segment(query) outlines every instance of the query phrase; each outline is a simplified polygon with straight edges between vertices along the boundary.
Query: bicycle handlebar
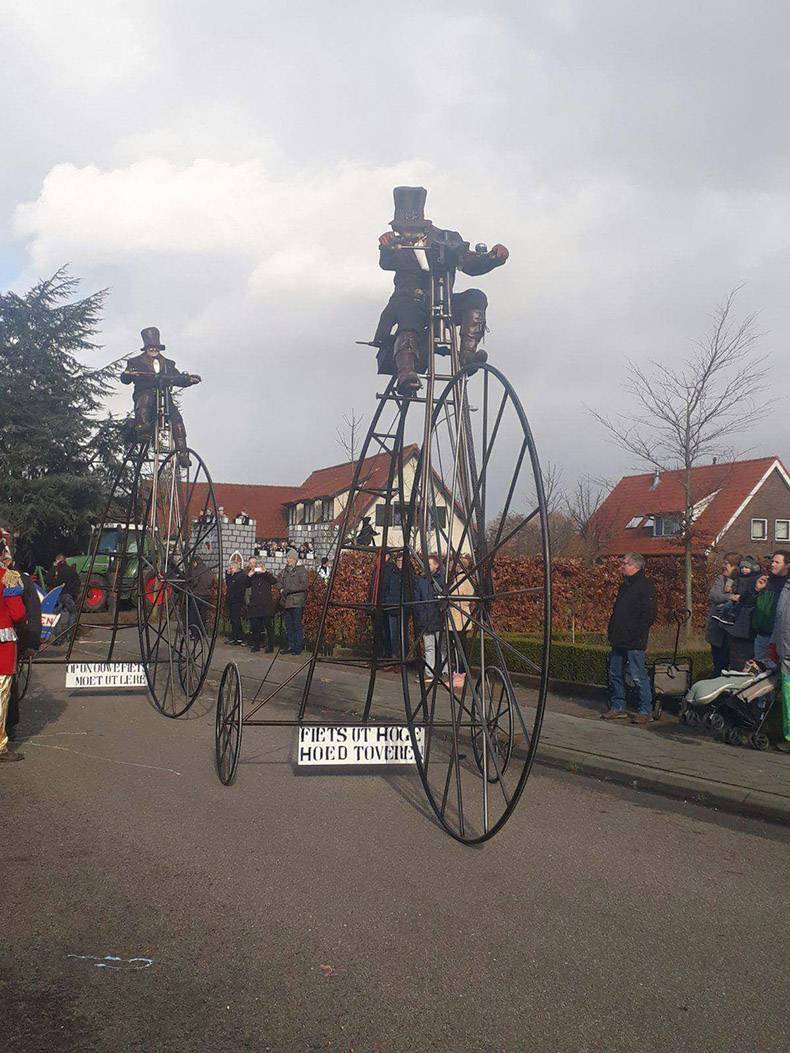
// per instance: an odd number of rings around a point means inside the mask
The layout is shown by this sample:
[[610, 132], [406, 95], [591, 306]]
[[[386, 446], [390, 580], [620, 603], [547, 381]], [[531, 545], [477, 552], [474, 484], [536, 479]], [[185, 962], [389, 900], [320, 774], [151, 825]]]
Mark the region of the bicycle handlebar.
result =
[[[190, 386], [201, 382], [201, 378], [191, 374], [185, 374], [167, 375], [136, 371], [124, 371], [125, 376], [135, 379], [146, 379], [152, 381], [160, 386]], [[188, 378], [190, 382], [188, 385], [183, 385], [184, 378]]]

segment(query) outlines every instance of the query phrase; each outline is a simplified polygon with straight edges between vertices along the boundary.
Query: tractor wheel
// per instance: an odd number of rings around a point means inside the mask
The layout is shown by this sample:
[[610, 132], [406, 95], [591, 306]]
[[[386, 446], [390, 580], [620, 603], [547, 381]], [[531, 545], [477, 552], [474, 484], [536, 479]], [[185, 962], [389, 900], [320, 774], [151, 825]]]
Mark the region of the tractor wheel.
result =
[[94, 613], [101, 612], [107, 609], [110, 592], [109, 584], [105, 578], [100, 576], [93, 576], [90, 581], [85, 595], [84, 608], [87, 612]]

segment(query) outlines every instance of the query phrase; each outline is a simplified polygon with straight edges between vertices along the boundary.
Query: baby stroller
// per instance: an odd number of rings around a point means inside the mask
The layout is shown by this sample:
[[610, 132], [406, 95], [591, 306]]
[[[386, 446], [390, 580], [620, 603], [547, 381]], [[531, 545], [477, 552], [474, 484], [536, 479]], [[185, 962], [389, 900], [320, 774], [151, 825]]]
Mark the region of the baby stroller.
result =
[[724, 671], [720, 677], [701, 681], [693, 685], [686, 696], [680, 718], [686, 724], [703, 724], [709, 727], [728, 744], [743, 746], [748, 745], [757, 750], [767, 750], [771, 742], [763, 729], [775, 697], [775, 689], [779, 679], [777, 670], [770, 668], [748, 672]]

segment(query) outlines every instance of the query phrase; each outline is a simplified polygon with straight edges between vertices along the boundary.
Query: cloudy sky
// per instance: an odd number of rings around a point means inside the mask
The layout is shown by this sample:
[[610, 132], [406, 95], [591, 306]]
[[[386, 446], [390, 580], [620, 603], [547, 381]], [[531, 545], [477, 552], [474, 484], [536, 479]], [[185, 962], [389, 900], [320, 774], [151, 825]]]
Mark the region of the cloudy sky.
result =
[[[336, 423], [353, 408], [367, 415], [379, 385], [371, 352], [353, 341], [370, 338], [392, 281], [377, 265], [376, 239], [392, 217], [391, 187], [418, 182], [429, 188], [427, 216], [475, 241], [504, 242], [512, 253], [506, 267], [479, 281], [490, 297], [488, 353], [515, 381], [544, 455], [562, 467], [567, 485], [582, 473], [616, 478], [634, 465], [609, 443], [584, 406], [622, 412], [624, 360], [680, 362], [729, 288], [744, 281], [738, 308], [759, 313], [776, 389], [786, 404], [790, 383], [790, 134], [788, 128], [790, 9], [778, 0], [530, 0], [400, 4], [176, 0], [0, 0], [3, 37], [0, 192], [0, 285], [22, 290], [68, 261], [86, 292], [110, 287], [98, 365], [138, 348], [141, 327], [156, 324], [176, 362], [205, 379], [183, 399], [190, 437], [221, 481], [294, 483], [317, 467], [344, 459], [335, 439]], [[778, 410], [742, 439], [754, 455], [790, 455], [789, 415]]]

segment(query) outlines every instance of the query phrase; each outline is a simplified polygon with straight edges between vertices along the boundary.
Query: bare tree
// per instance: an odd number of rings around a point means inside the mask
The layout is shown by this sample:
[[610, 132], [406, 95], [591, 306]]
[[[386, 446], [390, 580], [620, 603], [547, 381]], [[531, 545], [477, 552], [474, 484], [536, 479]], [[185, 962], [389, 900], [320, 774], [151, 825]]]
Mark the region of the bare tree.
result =
[[735, 287], [713, 313], [706, 337], [694, 342], [689, 358], [681, 368], [675, 370], [662, 362], [651, 361], [648, 370], [629, 360], [626, 369], [626, 388], [637, 403], [637, 412], [614, 421], [594, 411], [593, 415], [607, 430], [614, 441], [643, 464], [653, 467], [657, 472], [681, 469], [683, 473], [684, 501], [677, 537], [685, 556], [685, 606], [691, 610], [693, 573], [692, 548], [694, 537], [695, 502], [692, 490], [692, 470], [706, 458], [719, 455], [728, 450], [728, 439], [744, 431], [765, 404], [757, 405], [757, 398], [764, 389], [767, 372], [765, 355], [758, 354], [758, 343], [765, 334], [758, 330], [754, 312], [739, 321], [735, 317], [735, 300], [742, 286]]
[[613, 523], [612, 517], [604, 517], [597, 514], [605, 498], [612, 489], [612, 484], [605, 480], [597, 480], [585, 475], [577, 481], [575, 489], [565, 498], [565, 507], [566, 513], [574, 528], [578, 546], [585, 561], [591, 564], [601, 556], [611, 538]]
[[[565, 509], [566, 499], [562, 484], [562, 470], [553, 462], [547, 461], [542, 473], [543, 486], [546, 502], [548, 530], [552, 555], [557, 556], [566, 551], [575, 535], [575, 527]], [[527, 518], [522, 513], [510, 512], [500, 532], [506, 535], [514, 530], [514, 535], [502, 548], [502, 553], [513, 556], [534, 556], [542, 553], [541, 522], [535, 517], [522, 529], [516, 529]], [[500, 520], [497, 516], [488, 526], [489, 542], [494, 544]], [[537, 504], [537, 497], [534, 493], [529, 495], [528, 505]]]
[[350, 413], [345, 414], [336, 430], [336, 441], [346, 453], [349, 461], [353, 463], [360, 448], [363, 440], [363, 433], [364, 417], [357, 415], [353, 408]]

